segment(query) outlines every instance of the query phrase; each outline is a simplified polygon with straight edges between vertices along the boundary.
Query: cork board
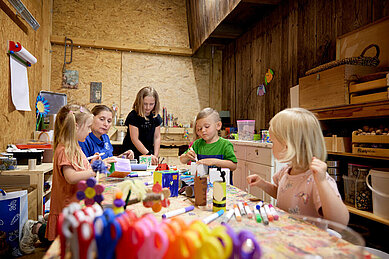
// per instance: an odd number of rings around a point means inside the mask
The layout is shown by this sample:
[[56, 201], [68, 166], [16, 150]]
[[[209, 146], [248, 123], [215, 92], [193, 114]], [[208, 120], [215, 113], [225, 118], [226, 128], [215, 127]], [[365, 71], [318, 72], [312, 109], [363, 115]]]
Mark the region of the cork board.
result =
[[142, 87], [151, 86], [156, 89], [160, 97], [161, 108], [165, 106], [169, 113], [173, 113], [174, 117], [178, 117], [179, 122], [184, 124], [191, 123], [199, 111], [203, 108], [209, 106], [209, 101], [210, 63], [209, 59], [160, 55], [128, 52], [123, 54], [122, 61], [122, 69], [121, 112], [125, 117], [130, 112], [137, 93]]

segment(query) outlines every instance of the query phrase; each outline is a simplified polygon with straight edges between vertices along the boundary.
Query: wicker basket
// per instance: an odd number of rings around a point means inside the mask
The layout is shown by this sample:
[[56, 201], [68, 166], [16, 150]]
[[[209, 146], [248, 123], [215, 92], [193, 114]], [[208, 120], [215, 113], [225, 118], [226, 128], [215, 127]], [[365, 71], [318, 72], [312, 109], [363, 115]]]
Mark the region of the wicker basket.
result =
[[[347, 64], [355, 65], [368, 66], [377, 66], [380, 62], [378, 58], [380, 53], [379, 45], [371, 44], [363, 50], [360, 56], [356, 57], [347, 58], [340, 60], [333, 61], [319, 66], [307, 71], [304, 75], [310, 75], [325, 70], [342, 65]], [[376, 49], [376, 55], [373, 57], [365, 57], [364, 55], [366, 51], [373, 47], [377, 48]]]

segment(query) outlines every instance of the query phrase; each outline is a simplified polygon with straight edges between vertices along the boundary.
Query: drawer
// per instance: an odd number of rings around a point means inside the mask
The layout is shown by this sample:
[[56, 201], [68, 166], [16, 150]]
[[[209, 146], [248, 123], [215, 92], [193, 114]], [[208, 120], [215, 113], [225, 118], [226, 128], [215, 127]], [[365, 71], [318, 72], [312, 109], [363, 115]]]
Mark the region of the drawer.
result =
[[235, 155], [237, 159], [241, 159], [246, 160], [246, 146], [242, 145], [233, 144], [233, 147]]
[[258, 147], [250, 147], [250, 146], [246, 148], [246, 159], [247, 161], [261, 164], [270, 166], [274, 166], [274, 160], [272, 156], [272, 151], [270, 148]]

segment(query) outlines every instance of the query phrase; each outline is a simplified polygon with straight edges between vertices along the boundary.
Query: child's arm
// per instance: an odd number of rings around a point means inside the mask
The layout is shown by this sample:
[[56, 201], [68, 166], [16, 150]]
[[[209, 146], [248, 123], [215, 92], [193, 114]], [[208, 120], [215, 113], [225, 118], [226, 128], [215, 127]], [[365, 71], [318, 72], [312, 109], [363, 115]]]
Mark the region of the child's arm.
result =
[[333, 221], [338, 222], [342, 224], [347, 225], [349, 220], [349, 213], [346, 207], [343, 202], [336, 194], [326, 179], [326, 174], [327, 164], [324, 162], [314, 157], [310, 167], [312, 171], [318, 190], [322, 207], [323, 217], [326, 219]]
[[130, 135], [132, 143], [133, 143], [139, 152], [143, 154], [147, 154], [149, 151], [143, 144], [139, 139], [139, 129], [135, 126], [131, 125], [127, 126], [129, 127]]
[[256, 174], [254, 174], [247, 177], [247, 181], [250, 187], [251, 186], [256, 186], [260, 188], [266, 192], [268, 194], [274, 198], [277, 199], [277, 193], [278, 187], [274, 184], [263, 179], [263, 178]]
[[158, 159], [160, 148], [160, 140], [161, 142], [160, 133], [160, 126], [159, 126], [155, 128], [154, 137], [154, 155], [152, 159], [155, 160], [153, 164], [158, 164]]
[[180, 162], [184, 164], [186, 164], [190, 161], [195, 161], [196, 159], [196, 153], [192, 150], [194, 149], [190, 149], [187, 151], [188, 152], [183, 154], [178, 158], [180, 158]]
[[91, 177], [95, 177], [96, 175], [96, 173], [91, 169], [90, 169], [83, 171], [77, 171], [71, 166], [63, 166], [62, 169], [65, 180], [70, 184], [76, 184], [80, 181], [82, 180], [86, 180]]
[[237, 167], [237, 163], [235, 163], [229, 160], [225, 160], [214, 158], [205, 158], [207, 159], [202, 159], [197, 162], [198, 164], [202, 164], [210, 166], [215, 166], [223, 168], [228, 168], [232, 171], [236, 170]]

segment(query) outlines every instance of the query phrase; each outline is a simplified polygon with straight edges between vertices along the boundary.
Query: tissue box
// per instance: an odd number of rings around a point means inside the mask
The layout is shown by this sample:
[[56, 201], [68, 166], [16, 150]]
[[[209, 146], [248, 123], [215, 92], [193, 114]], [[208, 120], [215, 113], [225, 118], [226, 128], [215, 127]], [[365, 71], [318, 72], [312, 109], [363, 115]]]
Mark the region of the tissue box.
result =
[[171, 193], [171, 197], [173, 197], [178, 196], [179, 182], [179, 171], [177, 170], [165, 170], [163, 171], [155, 171], [153, 174], [154, 185], [157, 182], [161, 184], [163, 189], [164, 188], [169, 188]]
[[150, 155], [143, 155], [139, 157], [139, 164], [146, 164], [147, 166], [151, 166], [152, 162], [151, 164], [151, 160], [152, 156]]

